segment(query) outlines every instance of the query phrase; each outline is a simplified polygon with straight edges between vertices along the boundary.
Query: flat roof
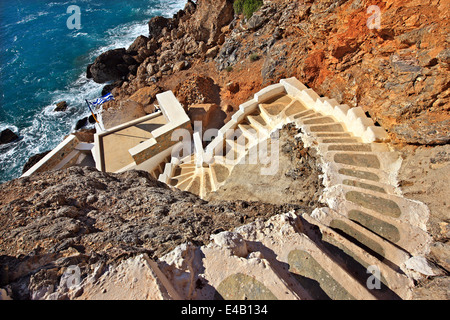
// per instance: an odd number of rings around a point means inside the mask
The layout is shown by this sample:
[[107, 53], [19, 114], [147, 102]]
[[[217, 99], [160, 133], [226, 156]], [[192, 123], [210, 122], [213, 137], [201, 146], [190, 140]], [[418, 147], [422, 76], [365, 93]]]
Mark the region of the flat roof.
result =
[[133, 125], [104, 136], [103, 139], [103, 149], [105, 164], [105, 170], [108, 172], [115, 172], [133, 163], [134, 159], [129, 152], [130, 149], [153, 137], [151, 132], [167, 123], [166, 118], [162, 114], [156, 117]]

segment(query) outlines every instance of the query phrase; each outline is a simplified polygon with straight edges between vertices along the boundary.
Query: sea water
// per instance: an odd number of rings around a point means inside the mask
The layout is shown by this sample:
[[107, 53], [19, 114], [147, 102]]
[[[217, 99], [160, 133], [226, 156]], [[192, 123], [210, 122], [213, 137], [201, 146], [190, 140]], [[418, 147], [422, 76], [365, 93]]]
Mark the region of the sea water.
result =
[[[186, 0], [137, 0], [115, 1], [98, 0], [50, 1], [39, 0], [5, 1], [1, 0], [0, 8], [0, 131], [9, 128], [20, 137], [15, 142], [0, 146], [0, 184], [21, 176], [23, 166], [30, 156], [52, 149], [62, 142], [65, 136], [73, 132], [76, 122], [90, 113], [84, 99], [92, 100], [100, 97], [104, 84], [98, 84], [86, 78], [86, 68], [98, 55], [110, 49], [127, 47], [140, 35], [148, 35], [148, 22], [152, 17], [160, 15], [170, 17], [185, 6]], [[80, 28], [70, 29], [74, 12], [67, 9], [74, 5], [80, 9]], [[69, 106], [65, 112], [55, 112], [55, 104], [65, 100]]]

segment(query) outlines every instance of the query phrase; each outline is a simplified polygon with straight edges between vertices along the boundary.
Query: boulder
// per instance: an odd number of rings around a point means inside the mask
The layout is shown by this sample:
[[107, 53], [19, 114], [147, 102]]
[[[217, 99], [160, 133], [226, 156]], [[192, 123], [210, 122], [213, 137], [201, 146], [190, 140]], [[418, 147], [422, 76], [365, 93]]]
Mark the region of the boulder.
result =
[[92, 67], [93, 63], [92, 64], [88, 64], [86, 72], [86, 76], [88, 79], [92, 79], [93, 77], [91, 72], [90, 69]]
[[165, 18], [161, 16], [158, 16], [151, 19], [148, 24], [149, 28], [149, 34], [151, 38], [156, 38], [156, 39], [160, 37], [164, 28], [168, 28], [170, 25], [170, 19]]
[[94, 81], [98, 83], [104, 83], [110, 81], [120, 80], [127, 75], [128, 71], [128, 66], [124, 60], [123, 56], [126, 54], [125, 48], [120, 48], [118, 49], [110, 50], [100, 55], [90, 67], [89, 70], [88, 75], [91, 75]]
[[182, 82], [173, 90], [175, 95], [180, 102], [184, 107], [187, 111], [187, 107], [193, 104], [203, 104], [207, 103], [216, 104], [220, 104], [220, 87], [216, 84], [212, 78], [199, 76], [195, 75]]
[[203, 135], [208, 129], [219, 129], [225, 124], [226, 114], [218, 105], [213, 103], [207, 104], [196, 104], [189, 106], [187, 114], [191, 120], [191, 124], [194, 129], [195, 125], [195, 121], [199, 121], [202, 123], [201, 127]]
[[262, 26], [265, 22], [266, 20], [263, 16], [254, 14], [248, 21], [248, 26], [250, 30], [256, 30]]
[[135, 54], [142, 48], [146, 48], [149, 40], [146, 36], [140, 35], [142, 36], [137, 37], [136, 39], [130, 46], [127, 50], [127, 53], [134, 54]]
[[138, 65], [130, 65], [128, 68], [130, 74], [134, 75], [135, 76], [137, 75]]
[[95, 120], [93, 116], [91, 114], [90, 116], [82, 118], [83, 119], [78, 120], [75, 127], [75, 131], [77, 131], [89, 125], [90, 124], [94, 124], [95, 122]]
[[59, 112], [66, 111], [68, 106], [67, 102], [66, 101], [62, 101], [56, 104], [56, 108], [54, 110], [55, 112]]
[[103, 96], [111, 92], [114, 88], [122, 86], [123, 82], [122, 80], [118, 80], [111, 84], [106, 85], [103, 87], [101, 95]]
[[193, 15], [196, 10], [197, 6], [192, 0], [188, 0], [188, 1], [185, 6], [184, 11], [185, 13]]
[[187, 69], [189, 66], [189, 62], [185, 61], [180, 61], [176, 63], [175, 64], [173, 68], [173, 72], [176, 72]]
[[134, 57], [128, 54], [124, 54], [126, 55], [123, 55], [123, 59], [126, 64], [131, 65], [137, 65], [138, 63]]
[[[216, 44], [221, 32], [221, 28], [228, 24], [233, 20], [234, 16], [233, 1], [229, 0], [205, 0], [197, 2], [195, 11], [192, 15], [191, 19], [187, 20], [182, 26], [187, 34], [191, 34], [195, 39], [198, 42], [202, 41], [209, 45]], [[193, 4], [188, 3], [190, 7]]]
[[145, 108], [146, 108], [146, 112], [148, 111], [148, 107], [151, 107], [151, 103], [155, 102], [156, 96], [157, 94], [161, 92], [161, 87], [160, 89], [157, 85], [153, 85], [151, 86], [143, 87], [133, 94], [129, 99], [130, 100], [136, 102], [140, 104]]
[[190, 40], [192, 41], [188, 42], [185, 48], [185, 54], [188, 55], [193, 55], [195, 53], [199, 51], [199, 47], [196, 41], [194, 40]]
[[16, 140], [18, 137], [14, 132], [9, 129], [4, 129], [0, 134], [0, 145], [10, 143]]
[[23, 174], [25, 173], [35, 165], [49, 153], [51, 152], [50, 150], [45, 152], [44, 152], [33, 156], [28, 159], [23, 168], [22, 173]]
[[212, 58], [216, 57], [218, 53], [220, 48], [218, 47], [220, 46], [216, 46], [208, 50], [207, 51], [205, 55], [206, 58]]

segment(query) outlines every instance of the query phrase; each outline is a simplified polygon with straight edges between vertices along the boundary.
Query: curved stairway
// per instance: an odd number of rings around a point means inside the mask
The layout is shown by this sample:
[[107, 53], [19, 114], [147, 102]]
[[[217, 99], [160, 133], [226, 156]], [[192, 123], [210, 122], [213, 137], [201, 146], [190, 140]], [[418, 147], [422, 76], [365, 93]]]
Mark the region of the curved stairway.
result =
[[[408, 298], [413, 285], [411, 269], [406, 267], [406, 263], [426, 254], [430, 241], [425, 225], [428, 218], [428, 209], [424, 204], [404, 198], [396, 184], [395, 177], [401, 163], [397, 154], [391, 151], [387, 143], [388, 137], [382, 128], [376, 127], [360, 108], [350, 108], [331, 99], [321, 98], [294, 79], [284, 79], [281, 83], [262, 90], [250, 101], [242, 106], [239, 111], [205, 150], [196, 144], [195, 151], [184, 157], [172, 157], [159, 179], [172, 186], [204, 197], [222, 186], [236, 165], [250, 161], [251, 150], [267, 142], [274, 142], [272, 135], [285, 124], [295, 123], [306, 146], [316, 148], [320, 157], [325, 190], [321, 200], [328, 207], [316, 209], [312, 215], [301, 214], [297, 243], [301, 242], [300, 246], [293, 244], [285, 259], [311, 298], [321, 299], [324, 295], [333, 299], [378, 299]], [[381, 274], [381, 288], [377, 290], [367, 290], [368, 270], [372, 270], [370, 266], [376, 266]], [[320, 283], [320, 290], [309, 289], [306, 279]], [[309, 266], [302, 262], [309, 261]]]

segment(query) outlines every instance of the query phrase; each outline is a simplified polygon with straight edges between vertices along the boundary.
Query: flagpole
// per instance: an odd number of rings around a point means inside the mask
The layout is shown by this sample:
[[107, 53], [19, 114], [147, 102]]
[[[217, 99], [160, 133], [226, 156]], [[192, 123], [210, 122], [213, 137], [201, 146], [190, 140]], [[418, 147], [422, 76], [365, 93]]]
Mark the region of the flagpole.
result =
[[95, 116], [95, 115], [92, 109], [91, 109], [89, 101], [86, 99], [85, 100], [92, 115], [95, 121], [100, 125], [100, 124]]

